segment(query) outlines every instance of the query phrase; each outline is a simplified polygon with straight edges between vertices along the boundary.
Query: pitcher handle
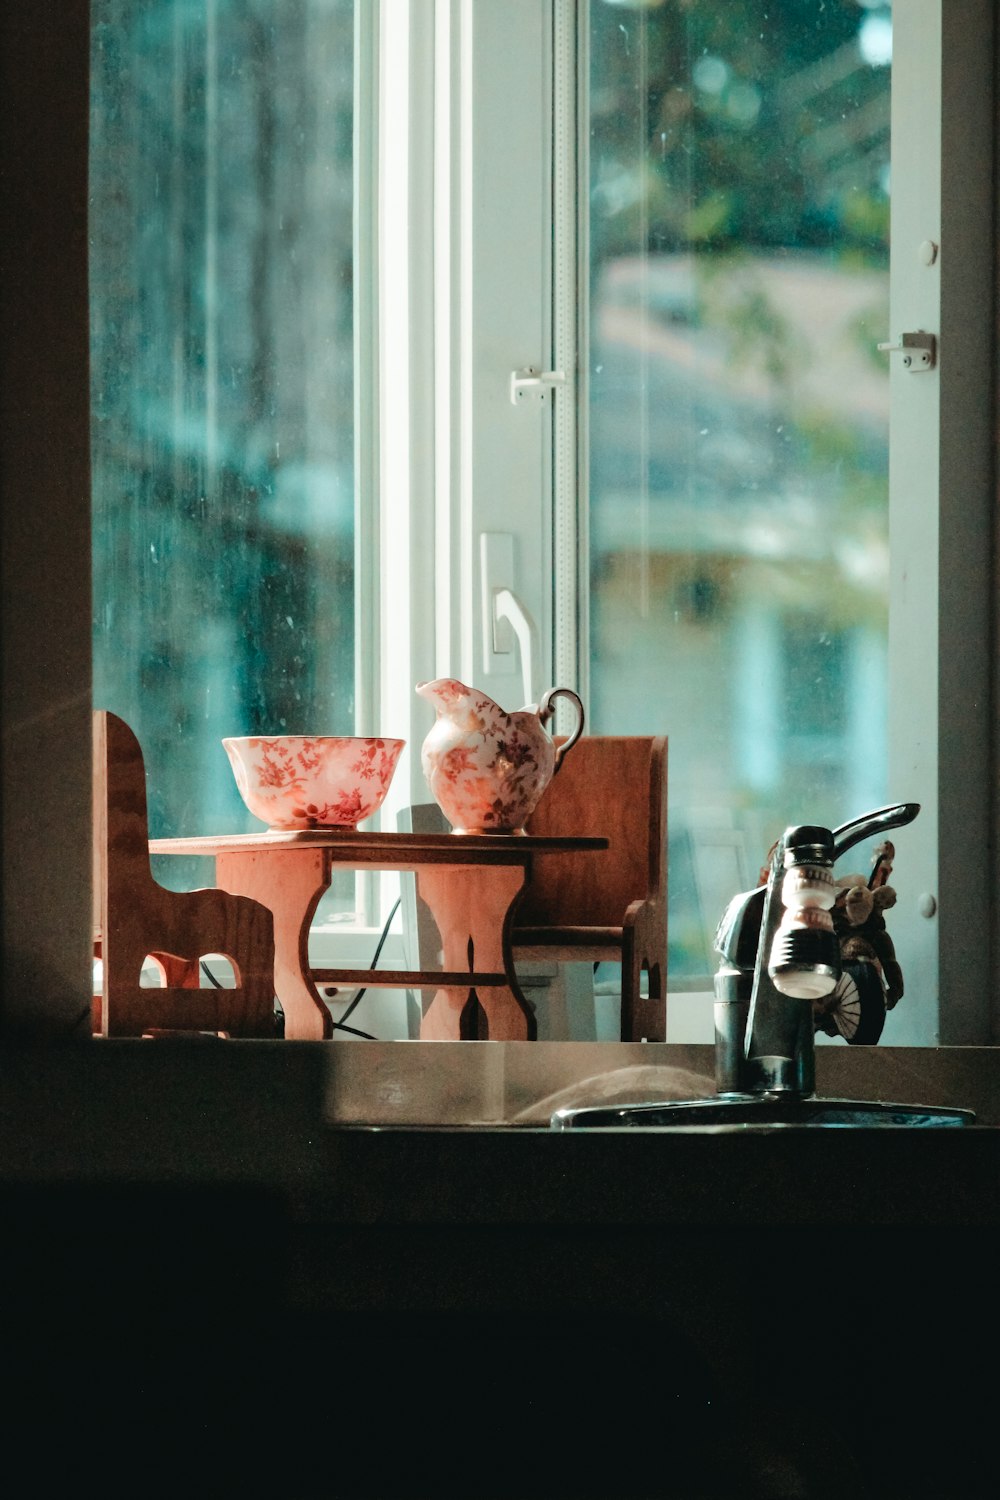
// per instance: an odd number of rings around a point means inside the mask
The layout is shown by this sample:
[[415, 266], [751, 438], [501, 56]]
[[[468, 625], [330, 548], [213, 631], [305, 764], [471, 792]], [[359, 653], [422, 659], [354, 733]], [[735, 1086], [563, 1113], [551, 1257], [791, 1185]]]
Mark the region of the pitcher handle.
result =
[[577, 721], [573, 730], [564, 743], [556, 748], [553, 775], [557, 773], [566, 754], [577, 741], [583, 732], [585, 715], [582, 701], [574, 690], [563, 687], [556, 687], [548, 690], [540, 700], [537, 711], [540, 722], [544, 726], [554, 713], [554, 701], [561, 696], [569, 699], [576, 707]]

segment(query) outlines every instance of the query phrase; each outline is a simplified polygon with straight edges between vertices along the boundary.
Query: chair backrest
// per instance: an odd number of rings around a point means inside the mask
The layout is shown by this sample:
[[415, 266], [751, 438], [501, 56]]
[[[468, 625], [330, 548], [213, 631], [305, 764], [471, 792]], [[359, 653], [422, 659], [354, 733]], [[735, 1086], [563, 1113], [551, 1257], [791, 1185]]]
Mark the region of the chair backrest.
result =
[[567, 754], [526, 825], [528, 834], [605, 836], [611, 841], [607, 850], [534, 857], [530, 878], [516, 913], [516, 926], [620, 926], [629, 903], [642, 899], [666, 902], [667, 737], [583, 736]]
[[[149, 860], [146, 779], [141, 747], [133, 731], [120, 717], [106, 711], [95, 711], [93, 718], [93, 883], [95, 948], [102, 960], [101, 1028], [105, 1035], [141, 1035], [144, 1030], [210, 1030], [255, 1037], [275, 1037], [273, 917], [261, 903], [214, 888], [177, 893], [157, 884]], [[224, 956], [234, 966], [235, 988], [202, 987], [198, 960], [209, 954]], [[140, 986], [140, 976], [146, 957], [152, 957], [164, 978], [165, 988]]]

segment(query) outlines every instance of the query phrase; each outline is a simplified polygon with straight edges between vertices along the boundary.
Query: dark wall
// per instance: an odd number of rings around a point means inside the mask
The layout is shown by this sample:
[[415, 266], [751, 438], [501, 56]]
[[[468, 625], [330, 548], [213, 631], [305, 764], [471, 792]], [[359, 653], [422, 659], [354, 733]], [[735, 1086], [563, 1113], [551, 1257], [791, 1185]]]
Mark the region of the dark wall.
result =
[[2, 511], [0, 626], [2, 630], [2, 766], [0, 770], [0, 850], [3, 908], [1, 1037], [33, 1037], [87, 1032], [90, 934], [90, 494], [88, 425], [87, 215], [88, 5], [85, 0], [61, 0], [59, 5], [10, 5], [0, 9], [0, 500]]

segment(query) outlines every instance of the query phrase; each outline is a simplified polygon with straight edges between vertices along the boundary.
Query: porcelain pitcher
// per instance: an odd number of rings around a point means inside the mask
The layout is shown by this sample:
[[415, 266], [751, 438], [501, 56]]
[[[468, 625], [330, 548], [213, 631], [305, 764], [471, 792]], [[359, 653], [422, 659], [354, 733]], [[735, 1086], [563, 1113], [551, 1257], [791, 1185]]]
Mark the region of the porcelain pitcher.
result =
[[[508, 714], [487, 695], [450, 677], [417, 684], [415, 691], [434, 705], [437, 718], [422, 744], [421, 764], [431, 792], [456, 833], [524, 834], [524, 824], [565, 757], [582, 733], [584, 722], [583, 704], [577, 694], [569, 688], [551, 688], [537, 704]], [[563, 744], [556, 748], [546, 729], [558, 697], [565, 697], [575, 706], [577, 723]]]

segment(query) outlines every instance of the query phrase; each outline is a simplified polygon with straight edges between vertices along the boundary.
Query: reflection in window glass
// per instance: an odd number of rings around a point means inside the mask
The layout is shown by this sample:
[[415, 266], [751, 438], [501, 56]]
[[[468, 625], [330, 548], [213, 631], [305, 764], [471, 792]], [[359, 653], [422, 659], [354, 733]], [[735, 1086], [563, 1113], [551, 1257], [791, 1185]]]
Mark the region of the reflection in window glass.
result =
[[[92, 53], [91, 250], [93, 447], [94, 703], [124, 716], [140, 737], [147, 765], [152, 835], [259, 829], [240, 801], [220, 739], [227, 734], [354, 731], [354, 534], [352, 234], [353, 0], [94, 0]], [[165, 860], [161, 879], [184, 884], [179, 860]]]
[[[760, 0], [711, 5], [682, 0], [592, 0], [590, 50], [590, 502], [591, 722], [595, 732], [666, 733], [670, 738], [670, 971], [673, 979], [715, 968], [711, 937], [737, 874], [751, 886], [774, 836], [794, 821], [838, 824], [885, 800], [888, 573], [888, 368], [875, 345], [888, 334], [890, 9], [867, 0], [772, 5]], [[727, 863], [724, 887], [710, 875], [723, 844], [738, 857]]]

